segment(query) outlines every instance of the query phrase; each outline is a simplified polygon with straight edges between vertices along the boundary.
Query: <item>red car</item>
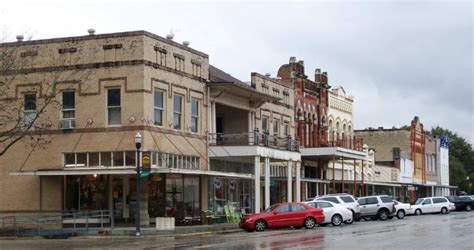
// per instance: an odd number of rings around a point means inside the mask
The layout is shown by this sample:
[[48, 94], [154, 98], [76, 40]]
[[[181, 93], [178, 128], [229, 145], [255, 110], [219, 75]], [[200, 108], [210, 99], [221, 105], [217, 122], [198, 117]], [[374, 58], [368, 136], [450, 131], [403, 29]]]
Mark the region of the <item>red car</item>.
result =
[[304, 226], [308, 229], [312, 229], [315, 225], [324, 222], [324, 217], [323, 210], [319, 208], [314, 208], [306, 204], [297, 202], [291, 203], [279, 203], [271, 206], [261, 213], [255, 214], [244, 215], [239, 223], [239, 227], [249, 232], [255, 231], [263, 231], [267, 228], [274, 228], [291, 227], [300, 228]]

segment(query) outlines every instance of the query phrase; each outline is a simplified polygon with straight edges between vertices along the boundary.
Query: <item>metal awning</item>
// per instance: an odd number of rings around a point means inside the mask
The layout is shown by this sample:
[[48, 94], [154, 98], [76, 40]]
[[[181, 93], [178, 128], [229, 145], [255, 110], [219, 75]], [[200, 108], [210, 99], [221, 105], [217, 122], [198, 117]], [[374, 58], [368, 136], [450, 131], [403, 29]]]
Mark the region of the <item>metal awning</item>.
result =
[[[61, 169], [47, 170], [25, 171], [10, 172], [9, 175], [12, 176], [57, 176], [80, 175], [95, 175], [93, 174], [102, 175], [129, 175], [136, 174], [135, 168], [119, 168], [121, 169], [109, 168], [104, 169], [102, 168], [75, 168], [73, 169]], [[237, 173], [229, 172], [210, 171], [204, 170], [184, 169], [162, 168], [152, 168], [150, 173], [167, 173], [176, 174], [199, 175], [227, 177], [249, 179], [253, 178], [252, 174]]]
[[316, 148], [300, 148], [301, 156], [304, 157], [309, 157], [332, 159], [332, 157], [343, 157], [348, 159], [365, 160], [366, 160], [366, 156], [365, 152], [339, 147], [320, 147]]
[[301, 178], [302, 183], [303, 182], [318, 183], [330, 183], [333, 181], [329, 180], [315, 179], [304, 178]]

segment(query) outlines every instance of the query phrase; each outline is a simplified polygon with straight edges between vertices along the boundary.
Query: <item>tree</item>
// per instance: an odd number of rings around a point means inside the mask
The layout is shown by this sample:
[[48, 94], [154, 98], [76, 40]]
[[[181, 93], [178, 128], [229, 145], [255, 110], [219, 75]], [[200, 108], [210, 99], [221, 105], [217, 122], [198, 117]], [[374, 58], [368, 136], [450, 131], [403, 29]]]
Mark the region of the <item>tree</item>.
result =
[[[33, 81], [30, 74], [35, 70], [32, 57], [38, 57], [38, 50], [33, 50], [27, 46], [23, 46], [26, 42], [19, 41], [12, 43], [0, 43], [0, 157], [4, 155], [12, 146], [21, 141], [35, 147], [49, 143], [49, 138], [45, 135], [47, 130], [51, 129], [52, 123], [46, 113], [52, 109], [59, 109], [61, 106], [57, 99], [58, 92], [57, 85], [67, 83], [72, 79], [77, 82], [77, 79], [84, 79], [88, 74], [83, 70], [78, 69], [66, 70], [61, 70], [58, 66], [57, 70], [46, 71], [40, 74], [35, 74]], [[42, 55], [37, 60], [43, 64], [39, 67], [48, 68], [53, 68], [58, 65], [58, 61], [52, 60], [54, 52], [51, 49], [50, 54]], [[21, 83], [34, 81], [35, 85], [24, 91], [31, 91], [31, 94], [26, 94], [24, 98], [18, 96], [18, 87]]]
[[474, 193], [474, 190], [472, 186], [472, 182], [474, 179], [474, 151], [471, 144], [464, 138], [458, 135], [454, 132], [448, 129], [440, 128], [442, 127], [436, 126], [438, 127], [432, 128], [431, 133], [436, 136], [444, 135], [451, 139], [451, 143], [449, 148], [450, 166], [450, 184], [458, 186], [460, 191], [465, 191], [469, 193]]

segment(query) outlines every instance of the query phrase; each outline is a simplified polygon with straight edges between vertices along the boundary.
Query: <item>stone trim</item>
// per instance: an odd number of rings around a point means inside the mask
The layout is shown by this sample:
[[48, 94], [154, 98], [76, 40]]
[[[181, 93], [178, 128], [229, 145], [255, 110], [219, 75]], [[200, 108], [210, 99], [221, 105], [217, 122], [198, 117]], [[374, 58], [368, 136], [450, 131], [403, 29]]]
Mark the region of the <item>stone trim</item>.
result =
[[71, 48], [64, 48], [58, 49], [59, 54], [70, 53], [72, 53], [77, 52], [77, 48], [73, 47], [69, 47]]
[[103, 45], [103, 49], [105, 50], [116, 49], [120, 49], [122, 48], [122, 44], [106, 44], [108, 45]]
[[10, 47], [32, 45], [47, 44], [58, 43], [62, 43], [83, 41], [90, 40], [96, 40], [112, 38], [116, 38], [136, 36], [145, 36], [159, 41], [179, 48], [203, 57], [205, 58], [209, 58], [209, 56], [202, 52], [183, 45], [179, 43], [173, 41], [159, 36], [150, 32], [141, 30], [142, 31], [132, 31], [112, 33], [91, 35], [80, 36], [72, 37], [56, 38], [27, 41], [16, 42], [0, 43], [0, 48], [5, 47]]

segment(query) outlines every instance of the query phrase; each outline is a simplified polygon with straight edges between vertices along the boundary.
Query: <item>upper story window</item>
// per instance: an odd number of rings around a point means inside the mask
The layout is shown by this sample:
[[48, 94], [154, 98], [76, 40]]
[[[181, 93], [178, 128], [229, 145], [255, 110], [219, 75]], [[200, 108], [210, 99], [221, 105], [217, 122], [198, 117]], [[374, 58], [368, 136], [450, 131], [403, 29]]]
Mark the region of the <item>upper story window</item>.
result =
[[154, 124], [158, 126], [163, 126], [163, 122], [164, 104], [164, 92], [160, 90], [156, 90], [155, 88], [154, 97]]
[[284, 99], [283, 97], [283, 100], [284, 104], [289, 105], [289, 93], [285, 92], [283, 94]]
[[156, 63], [162, 65], [162, 66], [166, 66], [166, 64], [167, 50], [163, 48], [157, 47], [155, 45], [154, 49], [156, 52]]
[[174, 95], [173, 100], [173, 128], [176, 129], [181, 129], [182, 117], [182, 96], [178, 95]]
[[75, 117], [75, 92], [73, 91], [64, 91], [66, 92], [62, 92], [62, 119], [74, 119]]
[[32, 123], [33, 123], [37, 115], [36, 106], [37, 108], [36, 99], [36, 93], [27, 93], [29, 94], [24, 94], [24, 125], [27, 127], [32, 127]]
[[262, 132], [268, 132], [269, 128], [268, 123], [268, 117], [264, 116], [262, 116]]
[[273, 136], [278, 137], [279, 135], [279, 121], [278, 119], [274, 119], [273, 122]]
[[184, 71], [185, 71], [185, 57], [182, 55], [175, 53], [174, 52], [175, 66], [175, 70]]
[[280, 91], [278, 89], [274, 88], [273, 89], [273, 96], [278, 97], [280, 96]]
[[288, 137], [289, 135], [289, 123], [285, 121], [283, 124], [283, 132], [285, 137]]
[[193, 75], [199, 77], [201, 77], [201, 64], [196, 62], [193, 62], [192, 60], [192, 65]]
[[198, 131], [199, 125], [199, 102], [198, 100], [193, 98], [191, 101], [191, 131], [195, 133], [199, 132]]
[[108, 125], [120, 125], [121, 123], [121, 94], [120, 89], [108, 89], [107, 94], [107, 99], [108, 119]]

